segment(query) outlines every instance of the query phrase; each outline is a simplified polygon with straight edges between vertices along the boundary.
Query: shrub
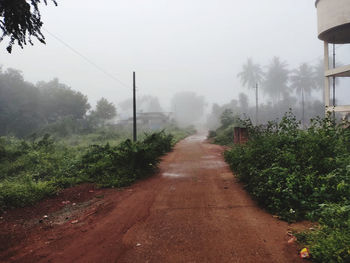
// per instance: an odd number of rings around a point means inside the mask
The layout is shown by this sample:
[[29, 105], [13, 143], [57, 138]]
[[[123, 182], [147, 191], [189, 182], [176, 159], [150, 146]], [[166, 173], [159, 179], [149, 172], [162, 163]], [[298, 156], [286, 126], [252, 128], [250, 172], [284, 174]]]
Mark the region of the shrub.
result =
[[98, 183], [103, 186], [123, 187], [130, 184], [136, 180], [150, 175], [155, 169], [160, 160], [160, 156], [171, 150], [173, 137], [162, 132], [146, 135], [145, 140], [134, 143], [129, 140], [127, 140], [117, 146], [112, 147], [108, 143], [104, 146], [92, 145], [89, 150], [82, 158], [81, 167], [81, 173], [86, 174], [90, 179], [90, 180]]
[[272, 213], [277, 214], [283, 219], [289, 221], [308, 219], [319, 221], [322, 226], [319, 230], [304, 235], [304, 240], [309, 247], [314, 259], [319, 262], [349, 262], [350, 234], [349, 210], [350, 198], [350, 131], [343, 124], [337, 125], [329, 118], [312, 120], [311, 125], [307, 130], [300, 129], [295, 117], [289, 112], [279, 123], [272, 122], [265, 126], [253, 127], [249, 122], [245, 123], [249, 127], [250, 140], [244, 145], [234, 145], [231, 150], [225, 152], [225, 158], [232, 169], [258, 203]]
[[36, 182], [29, 176], [25, 176], [17, 180], [5, 180], [0, 183], [0, 210], [5, 208], [22, 207], [33, 204], [44, 197], [49, 196], [55, 193], [57, 189], [48, 182]]
[[[145, 134], [143, 140], [135, 143], [126, 140], [114, 146], [108, 143], [104, 145], [93, 145], [89, 147], [74, 147], [54, 142], [49, 135], [38, 138], [34, 135], [30, 141], [19, 140], [14, 138], [0, 138], [0, 210], [32, 204], [39, 200], [56, 192], [62, 188], [69, 187], [82, 182], [92, 182], [104, 187], [120, 187], [129, 185], [136, 180], [151, 175], [156, 169], [162, 155], [171, 150], [174, 143], [173, 136], [162, 131], [157, 133]], [[182, 133], [178, 138], [187, 133]]]

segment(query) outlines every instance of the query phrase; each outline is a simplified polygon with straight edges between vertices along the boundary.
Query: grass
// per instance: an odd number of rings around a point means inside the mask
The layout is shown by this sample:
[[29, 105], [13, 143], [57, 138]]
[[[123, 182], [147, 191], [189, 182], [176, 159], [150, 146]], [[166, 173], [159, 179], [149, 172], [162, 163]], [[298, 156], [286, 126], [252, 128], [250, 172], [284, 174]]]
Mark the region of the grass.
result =
[[107, 135], [102, 137], [101, 133], [85, 135], [78, 139], [76, 135], [59, 140], [48, 135], [38, 138], [34, 137], [26, 140], [22, 140], [11, 137], [0, 137], [0, 212], [8, 209], [30, 205], [44, 198], [55, 194], [61, 189], [73, 186], [79, 183], [88, 182], [95, 183], [101, 187], [121, 187], [132, 184], [136, 180], [152, 175], [157, 169], [161, 156], [170, 151], [177, 141], [195, 132], [191, 129], [183, 130], [172, 128], [174, 135], [164, 131], [147, 134], [142, 134], [141, 139], [135, 143], [128, 139], [122, 139], [123, 135], [119, 136], [109, 131]]

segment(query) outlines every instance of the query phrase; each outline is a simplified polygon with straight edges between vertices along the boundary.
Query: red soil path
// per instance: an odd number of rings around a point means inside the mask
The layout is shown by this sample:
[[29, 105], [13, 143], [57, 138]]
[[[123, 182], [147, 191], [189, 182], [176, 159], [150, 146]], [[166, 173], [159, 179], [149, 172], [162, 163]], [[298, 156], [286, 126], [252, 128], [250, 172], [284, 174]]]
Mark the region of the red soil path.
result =
[[[0, 262], [127, 262], [240, 262], [244, 263], [275, 262], [300, 262], [295, 245], [288, 245], [288, 224], [277, 219], [257, 207], [233, 176], [222, 157], [223, 147], [204, 142], [205, 137], [196, 135], [188, 138], [177, 145], [174, 151], [166, 156], [160, 166], [160, 171], [158, 175], [138, 183], [129, 188], [119, 191], [112, 189], [91, 191], [91, 185], [84, 185], [73, 189], [71, 193], [48, 200], [31, 209], [32, 213], [27, 210], [20, 209], [4, 215], [0, 225]], [[61, 201], [78, 197], [76, 205], [68, 204], [62, 209]], [[43, 213], [47, 213], [48, 218], [39, 223]], [[27, 211], [26, 217], [19, 215]], [[72, 225], [73, 220], [79, 221]]]

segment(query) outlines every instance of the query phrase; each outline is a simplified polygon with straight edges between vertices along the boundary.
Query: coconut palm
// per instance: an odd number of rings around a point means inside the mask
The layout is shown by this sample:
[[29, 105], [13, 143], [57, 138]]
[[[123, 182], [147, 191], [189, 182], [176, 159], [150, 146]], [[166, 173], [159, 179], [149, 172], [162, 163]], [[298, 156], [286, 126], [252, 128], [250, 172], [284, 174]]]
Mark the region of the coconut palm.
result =
[[243, 65], [243, 67], [242, 72], [241, 72], [237, 75], [241, 80], [243, 86], [246, 86], [253, 89], [255, 88], [257, 83], [261, 83], [261, 82], [263, 78], [263, 72], [259, 64], [254, 64], [253, 60], [250, 57], [247, 61], [247, 63]]
[[305, 125], [305, 97], [307, 100], [312, 91], [312, 89], [316, 88], [317, 85], [315, 81], [315, 76], [314, 78], [315, 73], [313, 70], [313, 68], [306, 63], [304, 63], [299, 66], [299, 68], [292, 71], [292, 75], [290, 79], [291, 81], [291, 88], [293, 88], [296, 92], [296, 93], [301, 95], [302, 111], [302, 123], [304, 127]]
[[263, 72], [259, 64], [254, 64], [253, 60], [250, 57], [247, 61], [247, 63], [243, 65], [243, 70], [237, 75], [240, 79], [242, 83], [242, 85], [252, 89], [256, 88], [256, 122], [258, 125], [258, 83], [259, 85], [262, 81], [263, 77]]
[[266, 73], [265, 78], [263, 85], [263, 89], [265, 93], [269, 95], [272, 100], [273, 104], [275, 104], [281, 100], [282, 96], [286, 96], [289, 92], [288, 86], [289, 72], [287, 68], [288, 64], [282, 61], [278, 57], [274, 57], [271, 62]]

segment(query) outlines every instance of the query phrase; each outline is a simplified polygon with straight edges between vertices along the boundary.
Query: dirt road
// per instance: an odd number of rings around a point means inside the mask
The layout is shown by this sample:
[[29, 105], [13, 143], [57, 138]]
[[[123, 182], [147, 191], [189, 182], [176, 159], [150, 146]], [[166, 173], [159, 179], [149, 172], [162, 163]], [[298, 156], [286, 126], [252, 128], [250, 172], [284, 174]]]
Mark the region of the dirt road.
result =
[[92, 203], [84, 209], [82, 213], [75, 216], [78, 221], [52, 222], [48, 227], [36, 226], [34, 231], [30, 231], [22, 241], [0, 253], [0, 261], [17, 262], [126, 262], [134, 263], [141, 262], [249, 262], [299, 262], [296, 248], [287, 244], [287, 223], [280, 221], [258, 208], [236, 181], [222, 157], [222, 147], [204, 142], [205, 137], [197, 135], [188, 138], [177, 145], [174, 151], [165, 157], [161, 164], [159, 174], [122, 191], [110, 190], [103, 192], [103, 199]]

